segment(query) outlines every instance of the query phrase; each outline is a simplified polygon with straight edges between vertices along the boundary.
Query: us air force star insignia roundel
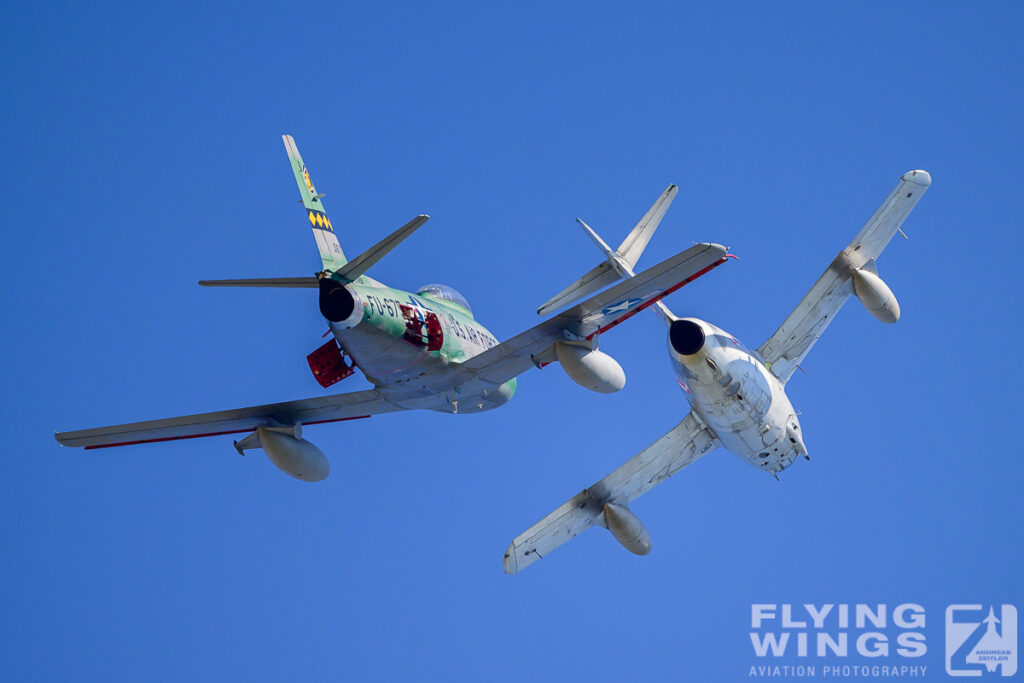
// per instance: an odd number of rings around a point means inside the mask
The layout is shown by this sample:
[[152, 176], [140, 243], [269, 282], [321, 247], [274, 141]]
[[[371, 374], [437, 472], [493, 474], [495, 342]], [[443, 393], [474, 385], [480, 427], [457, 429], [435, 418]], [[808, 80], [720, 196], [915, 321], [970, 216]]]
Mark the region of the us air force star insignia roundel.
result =
[[631, 298], [611, 305], [602, 309], [602, 314], [608, 315], [628, 310], [644, 300], [641, 298]]

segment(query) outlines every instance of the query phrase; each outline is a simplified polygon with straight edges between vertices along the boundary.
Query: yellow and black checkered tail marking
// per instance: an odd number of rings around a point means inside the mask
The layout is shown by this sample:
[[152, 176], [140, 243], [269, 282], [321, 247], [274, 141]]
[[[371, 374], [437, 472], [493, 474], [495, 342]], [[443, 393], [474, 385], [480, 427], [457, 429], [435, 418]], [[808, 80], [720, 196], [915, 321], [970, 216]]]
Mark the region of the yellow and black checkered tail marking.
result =
[[333, 225], [325, 212], [322, 200], [323, 194], [317, 193], [309, 172], [305, 165], [291, 136], [284, 134], [283, 139], [302, 200], [306, 217], [312, 227], [314, 236], [322, 261], [324, 270], [334, 271], [346, 264], [347, 260], [335, 234]]
[[320, 252], [324, 269], [333, 271], [344, 265], [347, 261], [341, 249], [330, 220], [323, 212], [307, 209], [307, 217], [310, 222], [317, 245]]
[[325, 213], [312, 210], [308, 210], [308, 218], [313, 228], [327, 230], [333, 233], [334, 231], [330, 220]]

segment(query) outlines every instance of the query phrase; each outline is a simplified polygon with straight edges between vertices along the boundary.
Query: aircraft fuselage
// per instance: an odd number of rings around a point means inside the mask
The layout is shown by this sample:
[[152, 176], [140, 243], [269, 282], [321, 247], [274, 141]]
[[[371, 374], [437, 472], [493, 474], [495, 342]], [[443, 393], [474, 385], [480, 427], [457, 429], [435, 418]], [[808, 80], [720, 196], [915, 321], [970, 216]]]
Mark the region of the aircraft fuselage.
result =
[[369, 380], [392, 401], [405, 407], [456, 413], [480, 412], [504, 405], [514, 395], [516, 384], [514, 379], [498, 387], [487, 387], [469, 378], [461, 378], [457, 370], [459, 364], [499, 343], [497, 339], [461, 307], [431, 296], [390, 288], [369, 278], [362, 278], [360, 282], [344, 286], [355, 300], [351, 314], [344, 320], [328, 321], [337, 342]]
[[729, 333], [707, 322], [692, 317], [673, 321], [669, 336], [669, 351], [676, 378], [693, 410], [705, 425], [716, 434], [723, 447], [758, 468], [774, 474], [789, 466], [800, 455], [806, 455], [798, 418], [781, 381], [775, 377], [759, 358]]

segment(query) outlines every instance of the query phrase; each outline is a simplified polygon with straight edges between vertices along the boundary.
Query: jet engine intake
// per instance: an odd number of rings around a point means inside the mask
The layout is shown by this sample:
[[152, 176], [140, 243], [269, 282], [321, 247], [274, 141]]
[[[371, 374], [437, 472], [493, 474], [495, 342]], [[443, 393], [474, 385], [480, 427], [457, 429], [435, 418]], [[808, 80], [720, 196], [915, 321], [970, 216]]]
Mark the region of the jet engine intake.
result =
[[650, 535], [640, 520], [627, 506], [607, 502], [604, 507], [605, 521], [607, 527], [615, 539], [628, 550], [637, 555], [647, 555], [651, 550], [652, 545]]
[[892, 324], [898, 321], [900, 316], [900, 306], [894, 294], [884, 281], [876, 274], [868, 270], [860, 269], [854, 269], [852, 273], [853, 286], [856, 296], [868, 311], [879, 320], [888, 324]]
[[598, 350], [568, 342], [555, 342], [556, 356], [566, 374], [579, 385], [599, 393], [613, 393], [622, 389], [626, 382], [625, 373], [619, 364], [610, 356]]
[[705, 345], [705, 333], [699, 324], [691, 320], [682, 319], [673, 321], [670, 326], [669, 337], [672, 348], [681, 355], [692, 355], [698, 353]]
[[319, 279], [319, 305], [321, 313], [333, 326], [348, 329], [356, 326], [362, 319], [364, 307], [361, 299], [353, 294], [346, 286], [330, 277]]
[[235, 447], [241, 454], [246, 449], [262, 448], [272, 463], [282, 471], [291, 476], [302, 481], [313, 482], [321, 481], [329, 475], [330, 467], [327, 457], [313, 444], [301, 438], [301, 424], [289, 427], [260, 426], [251, 434], [241, 441], [235, 443]]

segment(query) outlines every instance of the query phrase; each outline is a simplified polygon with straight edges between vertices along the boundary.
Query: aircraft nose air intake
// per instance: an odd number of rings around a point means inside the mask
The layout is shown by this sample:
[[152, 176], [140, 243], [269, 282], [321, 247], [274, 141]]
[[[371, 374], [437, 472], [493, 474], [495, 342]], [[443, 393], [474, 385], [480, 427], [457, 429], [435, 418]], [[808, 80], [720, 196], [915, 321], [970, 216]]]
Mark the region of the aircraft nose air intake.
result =
[[355, 307], [355, 300], [353, 296], [345, 286], [330, 278], [324, 278], [319, 281], [319, 305], [322, 315], [331, 322], [339, 322], [345, 320], [352, 314]]
[[701, 326], [691, 320], [676, 320], [671, 323], [669, 335], [672, 348], [681, 355], [693, 355], [703, 348], [705, 341], [705, 336]]

